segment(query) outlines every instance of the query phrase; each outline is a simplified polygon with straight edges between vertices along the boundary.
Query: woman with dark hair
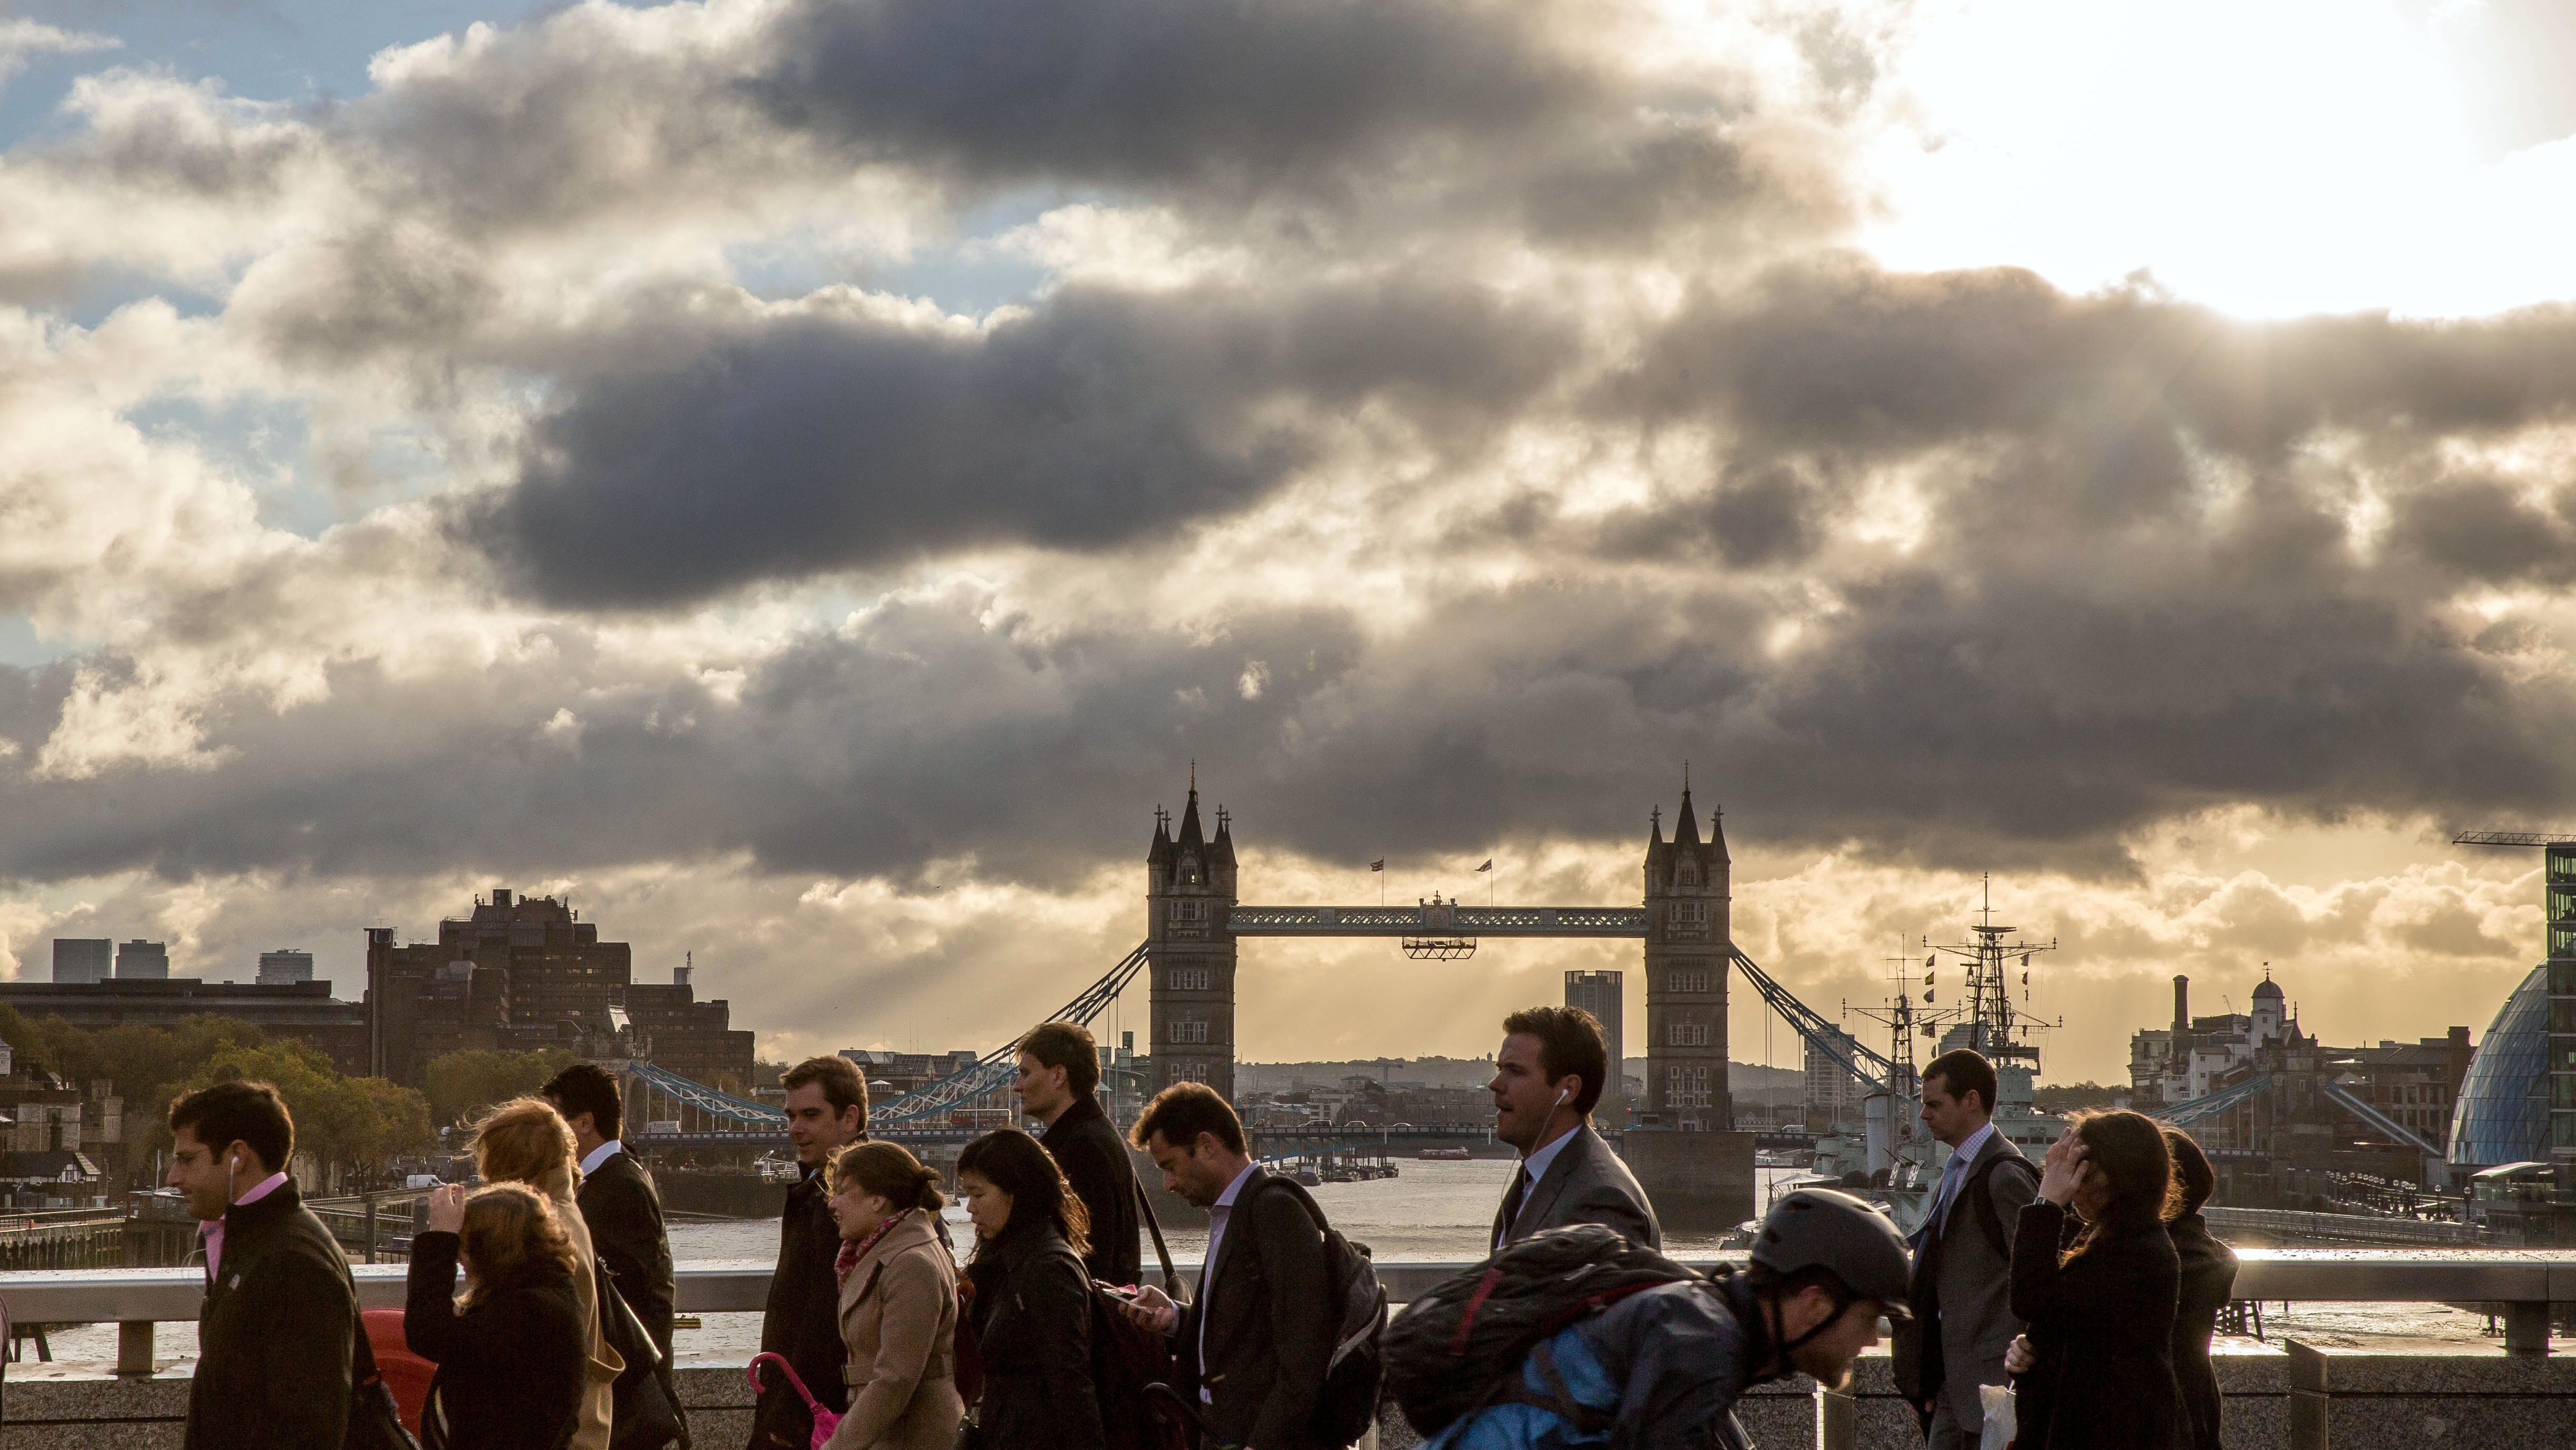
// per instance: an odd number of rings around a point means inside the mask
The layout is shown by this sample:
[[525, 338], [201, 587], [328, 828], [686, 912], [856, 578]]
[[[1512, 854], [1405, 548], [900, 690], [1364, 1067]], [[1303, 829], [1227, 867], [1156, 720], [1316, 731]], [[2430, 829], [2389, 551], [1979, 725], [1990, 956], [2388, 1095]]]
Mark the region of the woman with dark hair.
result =
[[[524, 1185], [509, 1183], [486, 1186], [467, 1198], [460, 1187], [443, 1187], [431, 1197], [427, 1229], [412, 1240], [403, 1336], [411, 1351], [438, 1365], [421, 1418], [426, 1440], [463, 1450], [560, 1450], [573, 1442], [582, 1408], [587, 1327], [575, 1288], [576, 1254], [548, 1199]], [[464, 1294], [454, 1293], [460, 1263], [467, 1279]]]
[[2172, 1338], [2172, 1357], [2180, 1391], [2176, 1445], [2179, 1450], [2220, 1450], [2221, 1398], [2209, 1353], [2218, 1316], [2230, 1299], [2238, 1265], [2234, 1253], [2212, 1235], [2200, 1211], [2215, 1189], [2215, 1173], [2194, 1139], [2180, 1128], [2166, 1126], [2162, 1130], [2173, 1165], [2175, 1217], [2166, 1225], [2179, 1260], [2179, 1302]]
[[898, 1143], [863, 1142], [845, 1148], [832, 1160], [829, 1207], [840, 1233], [838, 1314], [847, 1357], [843, 1375], [849, 1404], [825, 1450], [952, 1450], [964, 1412], [954, 1374], [957, 1268], [936, 1230], [943, 1201], [937, 1175]]
[[974, 1289], [970, 1326], [977, 1335], [985, 1381], [969, 1443], [983, 1450], [1105, 1450], [1106, 1436], [1093, 1386], [1090, 1351], [1091, 1283], [1080, 1256], [1087, 1250], [1087, 1210], [1038, 1140], [1015, 1129], [1001, 1129], [970, 1142], [960, 1155], [956, 1180], [979, 1240], [968, 1274]]
[[[2171, 1161], [2159, 1124], [2135, 1111], [2115, 1110], [2083, 1114], [2046, 1154], [2037, 1199], [2018, 1216], [2012, 1256], [2011, 1309], [2029, 1328], [2008, 1350], [2005, 1367], [2017, 1377], [2016, 1444], [2019, 1450], [2174, 1450], [2178, 1402], [2171, 1348], [2178, 1303], [2178, 1259], [2162, 1219], [2171, 1186]], [[2084, 1227], [2062, 1253], [2069, 1209]]]

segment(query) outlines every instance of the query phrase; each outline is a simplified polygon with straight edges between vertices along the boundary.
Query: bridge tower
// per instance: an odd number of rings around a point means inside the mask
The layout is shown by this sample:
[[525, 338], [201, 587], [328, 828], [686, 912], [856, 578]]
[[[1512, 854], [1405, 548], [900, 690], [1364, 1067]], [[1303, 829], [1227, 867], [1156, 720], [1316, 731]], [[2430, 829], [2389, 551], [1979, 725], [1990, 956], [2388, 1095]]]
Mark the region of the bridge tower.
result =
[[1187, 804], [1175, 836], [1167, 813], [1157, 807], [1155, 832], [1148, 855], [1148, 886], [1151, 1055], [1155, 1090], [1183, 1081], [1203, 1081], [1231, 1102], [1234, 1084], [1236, 939], [1226, 927], [1228, 909], [1237, 904], [1237, 868], [1228, 815], [1219, 807], [1213, 839], [1204, 836], [1193, 769]]
[[1722, 811], [1713, 813], [1708, 841], [1701, 842], [1686, 772], [1674, 838], [1664, 841], [1659, 816], [1653, 823], [1644, 863], [1644, 895], [1648, 918], [1643, 963], [1647, 980], [1648, 1065], [1644, 1109], [1655, 1126], [1722, 1133], [1732, 1126], [1727, 1076], [1728, 988], [1731, 966], [1731, 863], [1722, 834]]

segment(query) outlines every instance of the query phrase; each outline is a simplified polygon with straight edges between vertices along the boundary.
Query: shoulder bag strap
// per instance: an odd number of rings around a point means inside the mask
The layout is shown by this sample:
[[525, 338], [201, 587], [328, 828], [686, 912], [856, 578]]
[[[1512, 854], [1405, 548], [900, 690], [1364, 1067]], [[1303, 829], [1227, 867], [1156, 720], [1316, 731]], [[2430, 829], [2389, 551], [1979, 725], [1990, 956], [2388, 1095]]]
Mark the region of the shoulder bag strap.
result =
[[1188, 1291], [1177, 1272], [1154, 1211], [1139, 1178], [1131, 1172], [1131, 1184], [1141, 1216], [1149, 1231], [1164, 1276], [1165, 1292], [1177, 1304], [1188, 1304]]

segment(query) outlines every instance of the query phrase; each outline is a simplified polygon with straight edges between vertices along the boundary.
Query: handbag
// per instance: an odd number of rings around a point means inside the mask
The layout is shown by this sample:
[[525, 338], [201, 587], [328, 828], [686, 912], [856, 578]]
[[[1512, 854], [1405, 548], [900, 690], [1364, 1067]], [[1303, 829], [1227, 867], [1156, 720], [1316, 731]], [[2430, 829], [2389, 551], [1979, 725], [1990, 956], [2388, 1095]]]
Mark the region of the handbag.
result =
[[[421, 1450], [420, 1444], [403, 1424], [395, 1397], [385, 1385], [360, 1315], [354, 1345], [354, 1390], [348, 1423], [344, 1436], [344, 1450]], [[425, 1410], [424, 1429], [429, 1423]]]
[[754, 1357], [745, 1370], [755, 1395], [766, 1391], [759, 1374], [763, 1363], [774, 1364], [808, 1407], [812, 1420], [810, 1450], [821, 1450], [831, 1437], [843, 1415], [823, 1406], [814, 1398], [792, 1366], [783, 1356], [773, 1352], [764, 1352]]
[[612, 1391], [611, 1450], [662, 1450], [686, 1438], [684, 1419], [664, 1388], [659, 1373], [663, 1357], [643, 1322], [617, 1289], [613, 1272], [602, 1260], [596, 1264], [599, 1308], [604, 1338], [628, 1366]]

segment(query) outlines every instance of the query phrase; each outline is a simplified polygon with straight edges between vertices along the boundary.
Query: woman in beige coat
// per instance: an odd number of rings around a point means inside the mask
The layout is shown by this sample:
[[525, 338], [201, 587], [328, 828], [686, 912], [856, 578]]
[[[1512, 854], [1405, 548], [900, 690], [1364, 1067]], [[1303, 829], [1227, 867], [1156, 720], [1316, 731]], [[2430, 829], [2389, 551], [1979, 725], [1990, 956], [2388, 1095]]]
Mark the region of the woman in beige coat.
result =
[[574, 1196], [576, 1177], [576, 1141], [569, 1126], [553, 1106], [542, 1098], [524, 1097], [496, 1106], [476, 1124], [473, 1144], [478, 1174], [486, 1183], [515, 1182], [529, 1186], [548, 1199], [578, 1258], [573, 1284], [585, 1324], [587, 1350], [579, 1425], [569, 1450], [609, 1450], [615, 1382], [625, 1368], [622, 1358], [606, 1342], [597, 1296], [596, 1256], [591, 1237]]
[[834, 1194], [828, 1203], [841, 1232], [839, 1319], [847, 1356], [844, 1374], [850, 1408], [828, 1442], [827, 1450], [951, 1450], [965, 1410], [953, 1375], [958, 1271], [940, 1235], [938, 1177], [898, 1144], [869, 1141], [845, 1148], [832, 1162]]

